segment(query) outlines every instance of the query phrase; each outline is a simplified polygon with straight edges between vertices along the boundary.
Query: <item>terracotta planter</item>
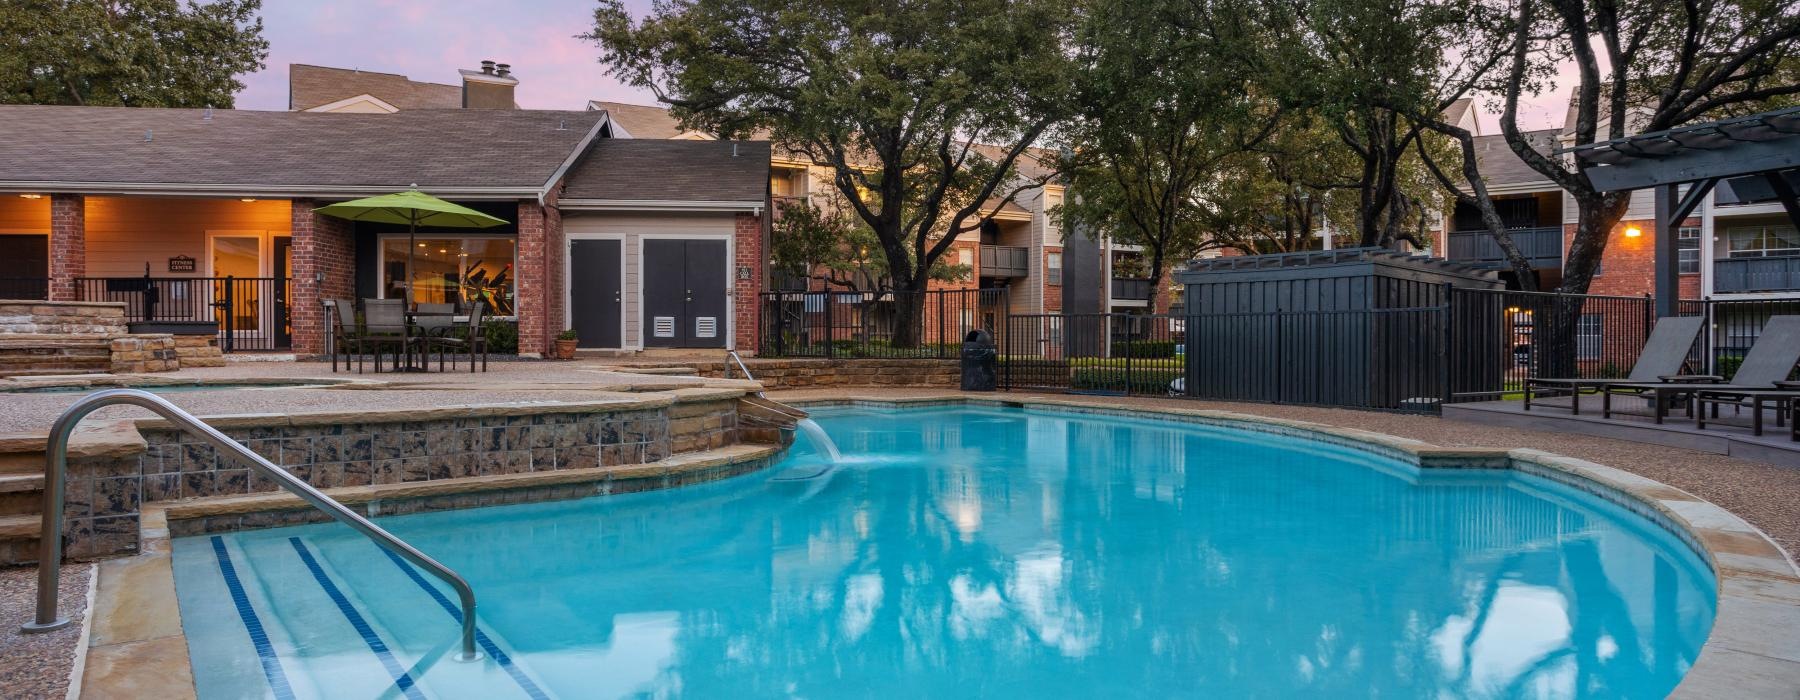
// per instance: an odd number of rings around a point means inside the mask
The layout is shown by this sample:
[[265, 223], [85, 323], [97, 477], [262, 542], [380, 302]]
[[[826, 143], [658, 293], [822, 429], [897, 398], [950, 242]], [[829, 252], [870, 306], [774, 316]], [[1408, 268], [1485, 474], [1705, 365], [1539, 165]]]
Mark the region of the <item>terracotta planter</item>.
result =
[[554, 354], [553, 359], [564, 360], [571, 360], [575, 358], [578, 340], [564, 340], [558, 339], [554, 341]]

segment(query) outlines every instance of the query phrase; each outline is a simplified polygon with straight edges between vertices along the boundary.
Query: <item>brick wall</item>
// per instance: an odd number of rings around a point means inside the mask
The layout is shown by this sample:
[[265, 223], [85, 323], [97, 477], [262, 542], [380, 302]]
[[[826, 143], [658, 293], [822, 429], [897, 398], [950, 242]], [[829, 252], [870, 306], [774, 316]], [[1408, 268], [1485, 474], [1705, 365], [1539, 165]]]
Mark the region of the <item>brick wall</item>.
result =
[[49, 297], [51, 301], [74, 301], [80, 299], [75, 278], [86, 275], [86, 229], [85, 196], [72, 194], [51, 194], [51, 233], [49, 241], [49, 270], [50, 280]]
[[569, 316], [565, 308], [566, 286], [566, 257], [569, 251], [559, 208], [555, 205], [559, 197], [559, 192], [552, 192], [546, 199], [544, 211], [546, 274], [545, 297], [546, 348], [550, 339], [571, 325]]
[[[766, 266], [763, 248], [763, 225], [760, 215], [739, 212], [734, 219], [735, 256], [730, 273], [734, 283], [734, 323], [735, 329], [734, 348], [744, 353], [753, 353], [758, 346], [757, 337], [761, 307], [759, 293], [764, 289], [763, 278]], [[750, 271], [746, 276], [739, 273], [746, 268]]]
[[291, 201], [292, 270], [293, 296], [290, 305], [294, 352], [301, 354], [319, 354], [325, 351], [326, 328], [328, 321], [320, 302], [327, 299], [353, 299], [355, 295], [355, 252], [352, 223], [345, 220], [316, 214], [317, 201], [308, 199]]
[[[1661, 235], [1653, 220], [1621, 220], [1609, 235], [1599, 274], [1594, 276], [1588, 294], [1635, 296], [1655, 293], [1655, 251], [1657, 236]], [[1682, 274], [1679, 281], [1680, 297], [1686, 299], [1700, 298], [1700, 274]], [[1576, 224], [1565, 224], [1565, 248], [1572, 241]], [[1626, 231], [1633, 227], [1639, 228], [1641, 235], [1636, 237], [1627, 236]], [[1699, 220], [1691, 218], [1683, 223], [1687, 226], [1700, 226]]]
[[547, 351], [551, 334], [557, 331], [551, 329], [548, 266], [550, 253], [545, 209], [534, 200], [520, 200], [518, 205], [517, 280], [518, 350], [521, 356], [538, 357]]

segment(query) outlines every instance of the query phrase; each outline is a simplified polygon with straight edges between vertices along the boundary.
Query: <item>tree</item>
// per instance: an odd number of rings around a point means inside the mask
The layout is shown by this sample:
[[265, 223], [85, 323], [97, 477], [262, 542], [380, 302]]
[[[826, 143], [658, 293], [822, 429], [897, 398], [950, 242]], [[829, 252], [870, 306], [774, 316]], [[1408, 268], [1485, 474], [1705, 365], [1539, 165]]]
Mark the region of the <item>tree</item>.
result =
[[1078, 33], [1077, 120], [1068, 132], [1068, 169], [1073, 196], [1061, 208], [1062, 219], [1113, 241], [1142, 247], [1148, 259], [1143, 272], [1150, 280], [1149, 310], [1157, 307], [1164, 271], [1171, 260], [1186, 260], [1206, 250], [1230, 246], [1232, 241], [1218, 234], [1228, 215], [1214, 206], [1239, 188], [1221, 176], [1228, 160], [1266, 138], [1279, 123], [1279, 110], [1270, 100], [1258, 98], [1248, 76], [1253, 75], [1255, 30], [1236, 0], [1181, 2], [1100, 0], [1093, 5]]
[[1693, 121], [1756, 108], [1772, 100], [1800, 93], [1794, 66], [1800, 46], [1800, 4], [1757, 0], [1642, 0], [1625, 4], [1606, 0], [1524, 0], [1511, 19], [1510, 63], [1501, 86], [1505, 106], [1499, 122], [1511, 150], [1526, 164], [1565, 190], [1575, 202], [1579, 218], [1564, 262], [1562, 292], [1585, 294], [1601, 261], [1609, 236], [1629, 206], [1629, 192], [1599, 192], [1587, 176], [1588, 163], [1536, 151], [1517, 124], [1519, 101], [1550, 62], [1573, 61], [1579, 77], [1573, 94], [1575, 123], [1565, 126], [1574, 145], [1677, 127]]
[[[822, 281], [828, 286], [859, 292], [885, 293], [894, 287], [885, 257], [880, 254], [879, 242], [868, 228], [847, 211], [841, 204], [835, 205], [827, 198], [827, 206], [821, 206], [808, 198], [775, 203], [778, 210], [771, 230], [771, 260], [775, 269], [791, 277]], [[953, 264], [940, 260], [931, 270], [931, 279], [944, 282], [965, 281], [972, 270], [967, 265]]]
[[926, 290], [932, 269], [960, 233], [976, 230], [1007, 202], [1043, 184], [1044, 178], [1021, 178], [1017, 165], [1035, 142], [1067, 115], [1070, 5], [1059, 0], [910, 0], [900, 3], [828, 0], [797, 4], [780, 0], [674, 0], [656, 5], [642, 22], [634, 21], [620, 0], [601, 0], [589, 38], [602, 46], [602, 62], [622, 81], [654, 91], [684, 126], [734, 136], [764, 134], [778, 145], [832, 171], [832, 186], [875, 236], [897, 293], [895, 345], [906, 347], [917, 343], [922, 295], [903, 293]]
[[262, 35], [259, 0], [219, 0], [185, 5], [177, 0], [10, 0], [0, 6], [0, 103], [87, 105], [143, 107], [232, 107], [235, 94], [245, 86], [236, 77], [263, 68], [269, 45]]
[[1424, 126], [1411, 116], [1436, 115], [1475, 89], [1506, 56], [1504, 36], [1490, 3], [1479, 0], [1320, 0], [1304, 3], [1269, 0], [1261, 4], [1263, 20], [1277, 36], [1271, 46], [1278, 58], [1268, 61], [1273, 89], [1290, 105], [1322, 117], [1358, 161], [1358, 213], [1355, 227], [1362, 245], [1389, 245], [1403, 239], [1423, 248], [1422, 231], [1424, 198], [1416, 187], [1424, 172], [1413, 155]]

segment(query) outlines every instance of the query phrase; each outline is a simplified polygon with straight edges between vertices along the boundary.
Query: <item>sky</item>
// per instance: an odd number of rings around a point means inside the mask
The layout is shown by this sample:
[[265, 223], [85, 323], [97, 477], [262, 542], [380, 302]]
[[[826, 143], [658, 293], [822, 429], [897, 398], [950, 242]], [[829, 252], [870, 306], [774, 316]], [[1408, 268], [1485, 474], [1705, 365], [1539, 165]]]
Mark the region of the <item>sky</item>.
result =
[[[484, 58], [510, 64], [520, 82], [515, 98], [522, 108], [582, 110], [589, 98], [652, 105], [655, 98], [647, 91], [625, 86], [607, 75], [598, 62], [599, 47], [574, 36], [591, 28], [592, 0], [265, 0], [263, 10], [264, 33], [271, 45], [266, 69], [244, 77], [245, 89], [238, 94], [238, 109], [287, 110], [288, 64], [299, 63], [403, 74], [414, 80], [459, 85], [458, 69], [476, 69]], [[1574, 73], [1565, 69], [1555, 92], [1530, 98], [1521, 107], [1520, 123], [1525, 130], [1560, 126]], [[1498, 133], [1496, 100], [1483, 100], [1482, 133]], [[649, 0], [628, 0], [627, 5], [640, 13], [647, 10]]]

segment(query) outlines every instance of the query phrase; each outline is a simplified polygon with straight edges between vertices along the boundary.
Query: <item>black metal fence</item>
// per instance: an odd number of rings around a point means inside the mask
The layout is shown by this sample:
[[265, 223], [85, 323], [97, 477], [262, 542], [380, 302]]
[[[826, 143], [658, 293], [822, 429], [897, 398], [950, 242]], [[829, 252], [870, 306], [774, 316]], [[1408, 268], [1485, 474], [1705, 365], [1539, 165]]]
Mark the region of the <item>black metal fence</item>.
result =
[[758, 352], [763, 357], [878, 358], [957, 358], [964, 337], [976, 328], [997, 332], [1007, 317], [1008, 299], [1003, 288], [907, 292], [786, 291], [762, 292]]
[[[999, 330], [1001, 388], [1334, 406], [1395, 411], [1435, 411], [1441, 403], [1515, 398], [1529, 376], [1613, 378], [1628, 375], [1657, 320], [1653, 297], [1579, 295], [1457, 288], [1440, 297], [1440, 305], [1377, 309], [1169, 315], [1099, 314], [1040, 314], [1012, 316]], [[1800, 314], [1800, 300], [1684, 300], [1677, 305], [1679, 315], [1707, 315], [1709, 329], [1692, 348], [1687, 372], [1730, 375], [1771, 315]]]
[[291, 292], [289, 278], [255, 278], [221, 277], [184, 278], [127, 277], [123, 278], [77, 278], [76, 287], [82, 301], [120, 302], [125, 305], [127, 322], [154, 322], [175, 325], [216, 327], [222, 350], [232, 351], [285, 349], [290, 346], [292, 330], [287, 301]]
[[45, 277], [19, 277], [17, 278], [0, 278], [0, 299], [23, 300], [48, 300], [49, 278]]

